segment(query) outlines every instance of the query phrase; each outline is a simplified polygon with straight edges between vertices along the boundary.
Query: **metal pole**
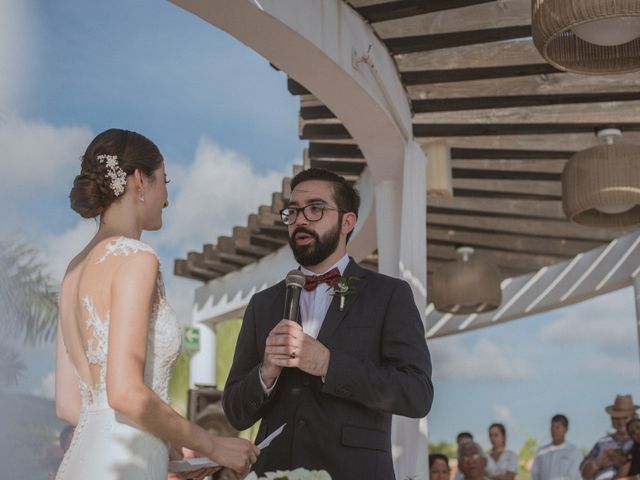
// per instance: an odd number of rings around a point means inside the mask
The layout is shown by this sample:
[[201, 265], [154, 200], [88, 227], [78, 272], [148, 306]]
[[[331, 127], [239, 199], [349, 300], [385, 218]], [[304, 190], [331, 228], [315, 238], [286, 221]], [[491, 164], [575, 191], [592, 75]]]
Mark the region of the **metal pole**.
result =
[[636, 311], [636, 323], [638, 338], [638, 352], [640, 357], [640, 275], [633, 278], [634, 292]]

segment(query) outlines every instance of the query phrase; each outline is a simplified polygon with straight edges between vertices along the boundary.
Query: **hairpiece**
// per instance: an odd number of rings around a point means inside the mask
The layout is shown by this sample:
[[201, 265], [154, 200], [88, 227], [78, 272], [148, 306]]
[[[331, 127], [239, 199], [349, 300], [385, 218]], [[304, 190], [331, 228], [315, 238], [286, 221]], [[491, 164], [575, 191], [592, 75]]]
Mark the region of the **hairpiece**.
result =
[[124, 192], [126, 183], [126, 174], [122, 168], [118, 164], [118, 155], [111, 155], [101, 154], [96, 157], [99, 163], [105, 163], [108, 171], [104, 176], [110, 179], [109, 185], [116, 197], [120, 196]]

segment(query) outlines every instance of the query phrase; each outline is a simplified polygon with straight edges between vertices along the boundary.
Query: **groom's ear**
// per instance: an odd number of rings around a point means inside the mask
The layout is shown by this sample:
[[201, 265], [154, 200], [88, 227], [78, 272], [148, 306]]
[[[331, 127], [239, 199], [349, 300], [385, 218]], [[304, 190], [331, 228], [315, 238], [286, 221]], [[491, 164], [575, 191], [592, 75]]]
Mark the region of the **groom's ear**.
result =
[[356, 214], [353, 212], [347, 212], [342, 215], [341, 232], [344, 236], [348, 234], [354, 229], [356, 224], [357, 218]]

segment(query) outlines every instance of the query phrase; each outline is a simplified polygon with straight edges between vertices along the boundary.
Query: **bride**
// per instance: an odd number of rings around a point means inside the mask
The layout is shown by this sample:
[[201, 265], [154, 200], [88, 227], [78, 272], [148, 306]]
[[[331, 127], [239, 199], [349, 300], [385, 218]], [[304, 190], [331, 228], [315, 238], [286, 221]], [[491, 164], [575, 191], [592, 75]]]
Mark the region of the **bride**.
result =
[[[168, 384], [171, 372], [180, 350], [181, 326], [166, 299], [157, 255], [151, 247], [139, 240], [143, 230], [159, 230], [162, 224], [162, 209], [168, 206], [164, 161], [157, 147], [144, 136], [130, 131], [111, 129], [98, 135], [88, 147], [82, 159], [81, 172], [75, 179], [70, 195], [72, 208], [85, 218], [99, 217], [99, 228], [93, 239], [70, 263], [61, 285], [56, 356], [56, 408], [58, 416], [76, 427], [72, 442], [57, 473], [58, 480], [167, 480], [170, 445], [192, 449], [244, 477], [260, 451], [246, 439], [216, 437], [177, 414], [168, 404]], [[209, 470], [197, 472], [199, 476], [213, 472]]]

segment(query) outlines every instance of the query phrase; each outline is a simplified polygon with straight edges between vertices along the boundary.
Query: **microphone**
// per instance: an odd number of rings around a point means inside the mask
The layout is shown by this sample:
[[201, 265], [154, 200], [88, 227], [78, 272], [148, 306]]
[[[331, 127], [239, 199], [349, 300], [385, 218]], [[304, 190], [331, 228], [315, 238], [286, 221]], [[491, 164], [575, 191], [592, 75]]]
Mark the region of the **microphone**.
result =
[[305, 276], [298, 270], [291, 270], [287, 275], [285, 280], [286, 288], [285, 305], [283, 318], [299, 323], [301, 323], [298, 317], [299, 311], [299, 303], [301, 291], [305, 283]]

